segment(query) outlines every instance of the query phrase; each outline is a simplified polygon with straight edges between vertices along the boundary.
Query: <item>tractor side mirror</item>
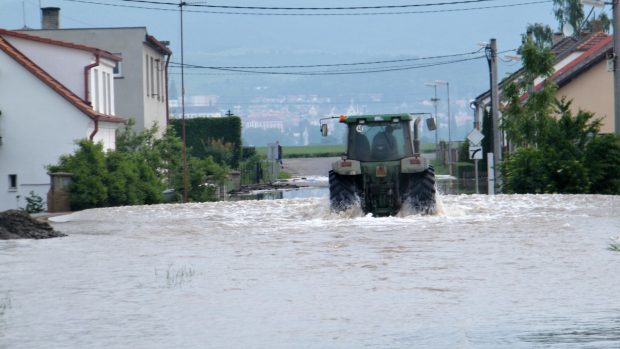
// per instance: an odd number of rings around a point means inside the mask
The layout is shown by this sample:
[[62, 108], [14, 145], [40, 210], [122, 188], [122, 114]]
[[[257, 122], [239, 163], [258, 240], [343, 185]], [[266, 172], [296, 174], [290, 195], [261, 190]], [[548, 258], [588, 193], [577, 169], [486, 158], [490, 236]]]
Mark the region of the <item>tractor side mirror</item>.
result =
[[322, 136], [325, 137], [328, 135], [328, 125], [326, 124], [321, 124], [320, 128]]
[[435, 119], [431, 117], [431, 118], [426, 119], [427, 128], [431, 131], [437, 130], [436, 129]]

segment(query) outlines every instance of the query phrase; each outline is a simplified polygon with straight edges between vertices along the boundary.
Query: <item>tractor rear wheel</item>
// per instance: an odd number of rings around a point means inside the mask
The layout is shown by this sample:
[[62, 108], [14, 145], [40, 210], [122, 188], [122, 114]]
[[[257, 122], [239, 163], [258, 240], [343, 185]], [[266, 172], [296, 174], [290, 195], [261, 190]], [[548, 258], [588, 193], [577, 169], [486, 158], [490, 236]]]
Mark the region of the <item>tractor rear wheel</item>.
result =
[[435, 177], [434, 168], [431, 166], [425, 171], [413, 174], [410, 176], [407, 195], [407, 200], [410, 207], [412, 209], [417, 213], [426, 214], [436, 214], [436, 200]]
[[332, 210], [336, 212], [345, 211], [357, 203], [358, 199], [356, 194], [357, 190], [355, 176], [340, 175], [333, 171], [329, 171], [330, 205]]

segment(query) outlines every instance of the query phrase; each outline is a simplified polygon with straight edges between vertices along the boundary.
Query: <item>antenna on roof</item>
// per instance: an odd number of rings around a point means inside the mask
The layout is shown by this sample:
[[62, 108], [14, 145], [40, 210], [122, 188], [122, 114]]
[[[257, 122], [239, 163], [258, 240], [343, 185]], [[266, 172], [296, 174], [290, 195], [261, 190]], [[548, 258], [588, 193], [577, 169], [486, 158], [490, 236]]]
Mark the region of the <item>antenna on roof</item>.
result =
[[22, 1], [22, 9], [23, 25], [23, 29], [28, 29], [26, 22], [25, 5], [25, 1]]
[[562, 27], [562, 32], [565, 37], [568, 37], [573, 36], [573, 35], [575, 31], [574, 27], [569, 23], [565, 23]]

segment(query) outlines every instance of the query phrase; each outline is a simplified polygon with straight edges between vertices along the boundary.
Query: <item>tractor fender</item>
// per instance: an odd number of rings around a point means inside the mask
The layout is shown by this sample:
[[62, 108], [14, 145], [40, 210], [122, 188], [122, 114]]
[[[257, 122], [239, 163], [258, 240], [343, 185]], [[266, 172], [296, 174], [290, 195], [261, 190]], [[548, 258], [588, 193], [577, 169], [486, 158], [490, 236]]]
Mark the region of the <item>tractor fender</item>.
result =
[[354, 160], [344, 159], [346, 160], [340, 160], [332, 163], [332, 170], [336, 173], [343, 175], [357, 175], [362, 174], [361, 165], [360, 161]]
[[401, 161], [401, 173], [418, 173], [424, 171], [429, 168], [429, 161], [425, 158], [417, 154], [412, 157], [403, 158]]

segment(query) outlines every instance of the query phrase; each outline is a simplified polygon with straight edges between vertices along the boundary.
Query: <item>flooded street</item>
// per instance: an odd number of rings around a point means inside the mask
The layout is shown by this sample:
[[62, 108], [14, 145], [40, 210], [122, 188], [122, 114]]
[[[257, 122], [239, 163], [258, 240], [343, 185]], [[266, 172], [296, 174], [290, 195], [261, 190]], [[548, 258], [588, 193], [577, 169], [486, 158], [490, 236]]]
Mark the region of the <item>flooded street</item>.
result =
[[274, 200], [129, 207], [89, 210], [55, 218], [54, 228], [70, 236], [56, 239], [0, 241], [0, 348], [497, 348], [618, 348], [620, 344], [620, 253], [607, 250], [611, 238], [620, 236], [620, 196], [511, 195], [440, 195], [441, 212], [438, 216], [364, 217], [359, 212], [331, 215], [327, 197], [317, 191], [315, 197]]

